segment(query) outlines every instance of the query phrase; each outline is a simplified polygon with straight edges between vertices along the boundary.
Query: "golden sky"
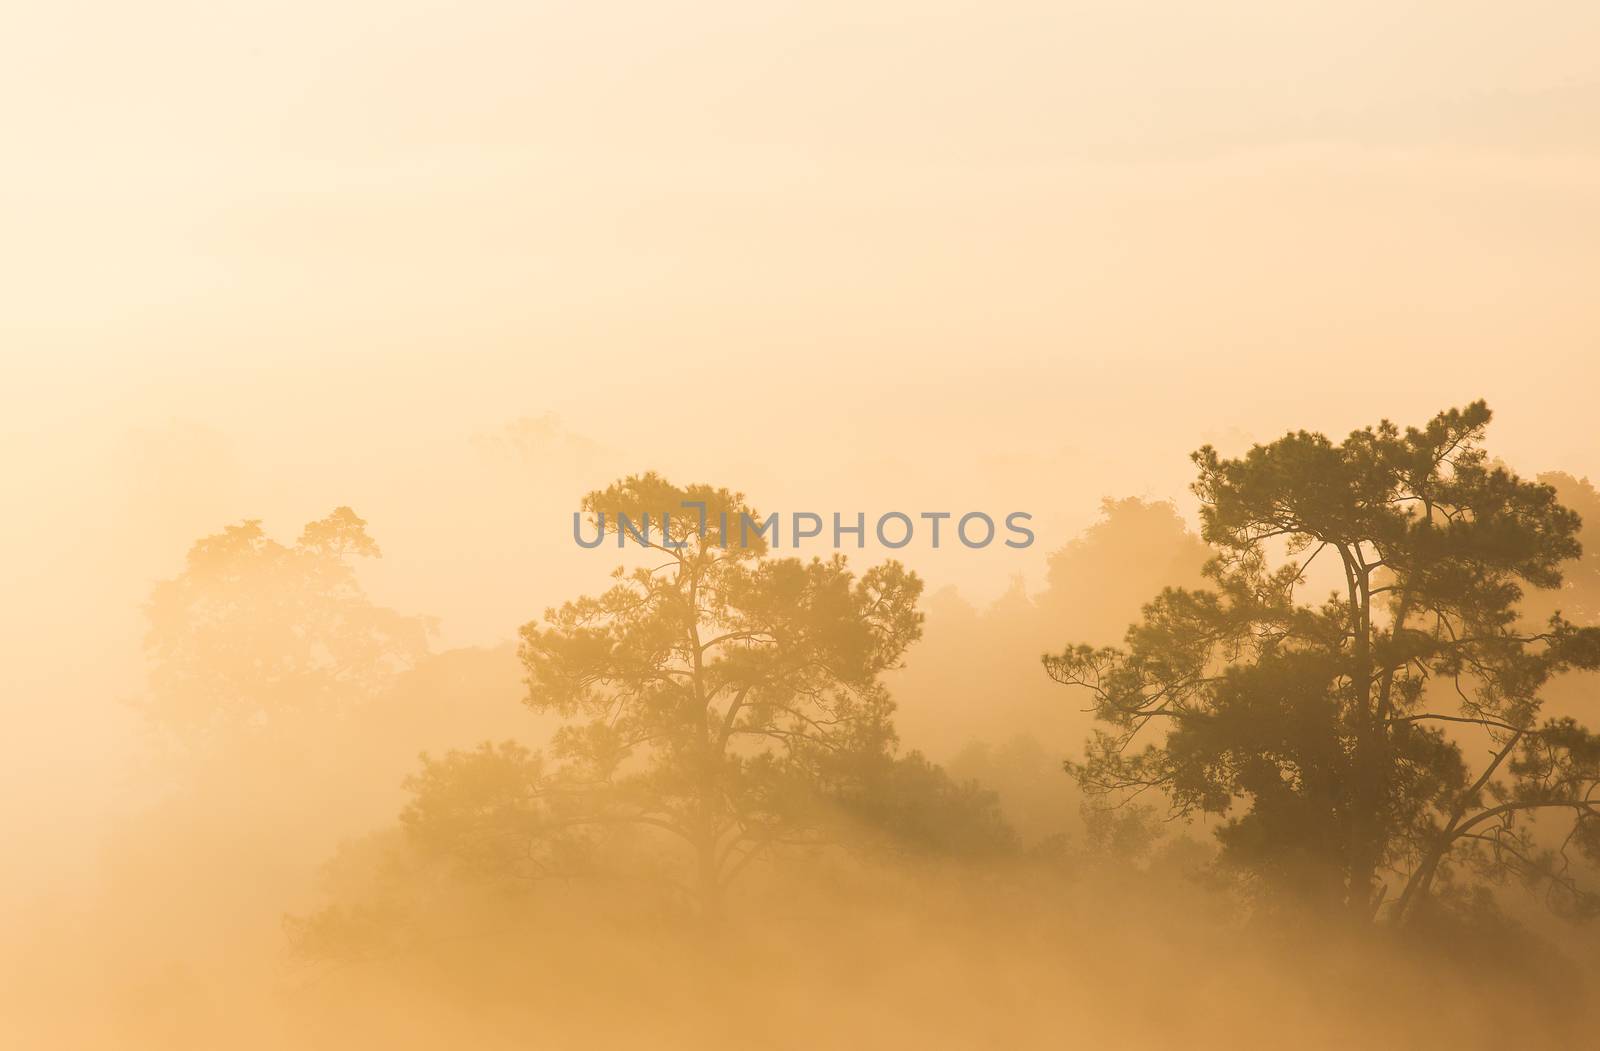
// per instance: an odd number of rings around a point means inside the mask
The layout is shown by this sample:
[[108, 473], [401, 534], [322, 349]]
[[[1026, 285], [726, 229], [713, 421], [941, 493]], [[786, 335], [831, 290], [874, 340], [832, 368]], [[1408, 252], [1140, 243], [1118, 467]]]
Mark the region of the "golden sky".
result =
[[[1592, 4], [887, 4], [169, 3], [28, 5], [12, 14], [0, 51], [3, 454], [18, 506], [0, 530], [21, 579], [5, 615], [21, 689], [49, 689], [87, 632], [103, 641], [88, 680], [114, 695], [138, 666], [138, 602], [194, 537], [250, 516], [284, 537], [339, 503], [357, 507], [389, 554], [370, 584], [385, 602], [441, 615], [449, 642], [492, 641], [594, 577], [564, 538], [580, 491], [646, 467], [741, 488], [767, 509], [1031, 509], [1040, 524], [1037, 550], [922, 559], [929, 581], [988, 599], [1091, 520], [1103, 495], [1185, 496], [1188, 450], [1208, 439], [1231, 449], [1299, 426], [1339, 433], [1388, 415], [1407, 423], [1481, 395], [1499, 411], [1490, 446], [1522, 469], [1600, 474], [1592, 423], [1600, 324], [1600, 8]], [[521, 419], [540, 420], [511, 445], [484, 440]]]
[[[1600, 312], [1600, 8], [1575, 2], [1528, 11], [1495, 4], [758, 4], [656, 4], [63, 4], [19, 11], [0, 49], [7, 194], [0, 200], [5, 459], [28, 499], [4, 529], [12, 546], [62, 557], [127, 542], [103, 531], [154, 517], [131, 592], [170, 567], [186, 538], [249, 515], [285, 532], [336, 503], [353, 503], [389, 541], [393, 600], [441, 612], [464, 640], [499, 635], [506, 610], [477, 615], [476, 579], [451, 588], [405, 572], [472, 546], [464, 524], [553, 544], [566, 523], [548, 509], [520, 525], [506, 517], [519, 487], [564, 507], [612, 473], [651, 467], [742, 488], [768, 508], [1025, 507], [1041, 517], [1040, 555], [1090, 520], [1102, 495], [1184, 496], [1188, 451], [1206, 439], [1236, 447], [1301, 425], [1337, 433], [1386, 415], [1408, 422], [1481, 395], [1499, 410], [1494, 446], [1521, 468], [1600, 473], [1590, 419]], [[566, 438], [530, 452], [540, 466], [467, 482], [487, 433], [550, 413]], [[929, 575], [986, 596], [1038, 559], [935, 563]], [[525, 551], [531, 591], [550, 578]]]

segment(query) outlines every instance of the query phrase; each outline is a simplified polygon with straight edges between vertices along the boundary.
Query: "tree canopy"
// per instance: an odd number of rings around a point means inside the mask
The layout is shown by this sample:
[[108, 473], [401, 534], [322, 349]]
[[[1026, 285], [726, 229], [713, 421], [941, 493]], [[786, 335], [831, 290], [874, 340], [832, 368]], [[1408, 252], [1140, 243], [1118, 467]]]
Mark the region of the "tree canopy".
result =
[[367, 597], [356, 576], [353, 559], [379, 557], [380, 551], [361, 518], [346, 506], [307, 524], [292, 546], [267, 537], [259, 520], [248, 520], [193, 543], [181, 573], [157, 585], [148, 601], [146, 647], [152, 669], [146, 711], [158, 726], [191, 747], [241, 735], [289, 739], [305, 715], [337, 716], [378, 695], [426, 652], [431, 621], [379, 607]]
[[[1119, 647], [1073, 646], [1044, 660], [1051, 678], [1090, 691], [1101, 723], [1075, 772], [1086, 788], [1116, 800], [1148, 790], [1164, 792], [1177, 812], [1217, 814], [1223, 855], [1260, 886], [1372, 918], [1412, 919], [1477, 877], [1521, 877], [1569, 913], [1593, 913], [1600, 901], [1573, 876], [1572, 852], [1600, 860], [1600, 737], [1571, 718], [1543, 717], [1544, 686], [1564, 670], [1600, 667], [1600, 629], [1578, 626], [1556, 611], [1531, 628], [1518, 615], [1527, 590], [1559, 587], [1564, 566], [1580, 554], [1580, 516], [1560, 503], [1551, 485], [1527, 481], [1490, 461], [1482, 445], [1491, 411], [1480, 401], [1404, 430], [1386, 421], [1338, 441], [1301, 431], [1229, 459], [1208, 446], [1194, 454], [1204, 538], [1217, 552], [1206, 568], [1209, 588], [1168, 588], [1153, 598]], [[1307, 602], [1308, 574], [1318, 558], [1329, 558], [1343, 586], [1320, 602]], [[1566, 833], [1547, 844], [1527, 820], [1541, 812], [1570, 818]], [[1489, 743], [1490, 759], [1475, 767], [1473, 735]]]
[[[596, 527], [615, 534], [622, 519], [670, 524], [639, 547], [649, 564], [615, 573], [607, 591], [570, 601], [521, 628], [520, 656], [526, 673], [528, 707], [564, 718], [546, 754], [507, 745], [430, 760], [412, 784], [415, 798], [405, 818], [417, 834], [460, 852], [509, 851], [498, 859], [532, 877], [586, 868], [621, 835], [654, 835], [684, 847], [686, 864], [667, 874], [709, 917], [717, 914], [724, 889], [754, 859], [781, 844], [815, 842], [826, 834], [818, 802], [845, 799], [847, 786], [889, 755], [894, 743], [891, 700], [880, 680], [921, 632], [920, 580], [895, 561], [855, 574], [843, 559], [772, 558], [760, 533], [739, 530], [742, 515], [755, 516], [740, 494], [703, 485], [676, 487], [653, 473], [628, 478], [583, 500]], [[683, 505], [704, 504], [704, 520]]]

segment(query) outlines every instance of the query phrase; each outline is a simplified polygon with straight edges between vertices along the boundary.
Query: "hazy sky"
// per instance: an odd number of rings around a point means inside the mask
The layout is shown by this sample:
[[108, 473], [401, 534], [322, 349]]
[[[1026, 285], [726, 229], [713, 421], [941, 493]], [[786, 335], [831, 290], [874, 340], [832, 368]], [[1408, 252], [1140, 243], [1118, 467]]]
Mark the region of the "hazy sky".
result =
[[[248, 515], [285, 539], [338, 503], [355, 505], [388, 551], [370, 584], [385, 602], [443, 616], [447, 642], [490, 641], [602, 575], [571, 552], [566, 514], [584, 489], [641, 468], [743, 488], [763, 509], [1035, 511], [1042, 526], [1034, 552], [949, 553], [917, 563], [934, 582], [990, 597], [1091, 520], [1102, 495], [1184, 496], [1188, 450], [1208, 439], [1233, 449], [1299, 426], [1339, 433], [1389, 414], [1405, 423], [1481, 395], [1499, 411], [1490, 446], [1522, 469], [1600, 474], [1592, 422], [1600, 319], [1600, 12], [1595, 4], [900, 4], [67, 4], [17, 9], [0, 44], [2, 454], [16, 505], [0, 527], [15, 575], [5, 611], [13, 697], [58, 708], [39, 734], [116, 734], [66, 698], [138, 691], [139, 601], [196, 536]], [[519, 445], [475, 440], [545, 414]]]
[[[1481, 395], [1500, 411], [1494, 446], [1523, 468], [1600, 472], [1589, 422], [1600, 316], [1600, 8], [1577, 3], [1517, 11], [1500, 4], [897, 4], [554, 5], [538, 4], [66, 4], [19, 11], [0, 49], [0, 123], [7, 129], [1, 258], [6, 457], [28, 500], [6, 528], [15, 551], [116, 553], [112, 529], [151, 512], [174, 532], [167, 566], [195, 532], [250, 514], [285, 533], [336, 503], [355, 503], [402, 564], [438, 564], [432, 541], [470, 548], [474, 497], [461, 472], [483, 458], [471, 437], [550, 412], [595, 455], [588, 476], [559, 443], [496, 477], [498, 509], [522, 486], [564, 508], [607, 471], [655, 468], [743, 488], [764, 507], [1034, 509], [1050, 548], [1090, 519], [1101, 495], [1181, 496], [1200, 440], [1235, 446], [1303, 425], [1337, 433], [1387, 414], [1406, 421]], [[1038, 563], [930, 566], [981, 595]], [[560, 515], [521, 524], [537, 546], [561, 535]], [[439, 518], [450, 519], [412, 545], [403, 516]]]

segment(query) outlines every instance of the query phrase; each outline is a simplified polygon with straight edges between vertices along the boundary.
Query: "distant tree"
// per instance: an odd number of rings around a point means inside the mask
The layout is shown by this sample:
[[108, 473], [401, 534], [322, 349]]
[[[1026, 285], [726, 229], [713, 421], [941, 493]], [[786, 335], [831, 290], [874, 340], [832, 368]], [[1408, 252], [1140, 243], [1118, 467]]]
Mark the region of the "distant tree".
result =
[[[1480, 444], [1491, 413], [1481, 401], [1402, 432], [1388, 421], [1335, 442], [1301, 431], [1228, 460], [1207, 446], [1195, 454], [1204, 537], [1218, 552], [1206, 570], [1212, 589], [1165, 589], [1149, 604], [1120, 649], [1076, 646], [1044, 659], [1051, 678], [1089, 691], [1102, 722], [1076, 772], [1086, 790], [1121, 798], [1147, 790], [1165, 792], [1177, 812], [1225, 815], [1219, 834], [1225, 856], [1265, 884], [1371, 919], [1385, 905], [1397, 922], [1422, 915], [1454, 873], [1521, 877], [1573, 913], [1591, 913], [1600, 901], [1575, 880], [1568, 852], [1600, 858], [1600, 737], [1572, 720], [1541, 718], [1542, 688], [1558, 672], [1600, 666], [1600, 629], [1578, 627], [1556, 612], [1534, 629], [1518, 624], [1525, 586], [1548, 589], [1561, 584], [1561, 566], [1579, 554], [1579, 516], [1559, 503], [1553, 489], [1489, 466]], [[1309, 565], [1319, 557], [1332, 557], [1345, 586], [1317, 606], [1300, 601]], [[1527, 820], [1540, 813], [1569, 817], [1569, 833], [1542, 847]], [[1463, 743], [1475, 734], [1488, 742], [1491, 758], [1474, 770]], [[1152, 739], [1135, 748], [1150, 724]]]
[[[914, 751], [897, 757], [880, 754], [864, 756], [852, 776], [841, 778], [828, 796], [843, 817], [858, 824], [856, 841], [865, 847], [920, 859], [941, 858], [970, 861], [1003, 857], [1019, 850], [1018, 836], [1002, 812], [997, 794], [974, 779], [956, 779], [943, 767]], [[841, 838], [849, 839], [851, 828], [841, 829]]]
[[[936, 755], [954, 755], [975, 739], [1000, 742], [1026, 733], [1047, 741], [1084, 732], [1085, 715], [1060, 704], [1056, 687], [1037, 674], [1036, 656], [1065, 637], [1096, 644], [1113, 643], [1149, 596], [1162, 587], [1198, 585], [1210, 550], [1185, 524], [1173, 504], [1131, 498], [1103, 500], [1100, 519], [1049, 556], [1045, 590], [1030, 595], [1021, 577], [1014, 578], [1010, 588], [984, 609], [976, 609], [950, 587], [932, 594], [927, 601], [927, 621], [917, 660], [890, 681], [902, 703], [896, 717], [900, 731]], [[1059, 766], [1052, 763], [1047, 782], [1059, 782]]]
[[430, 622], [379, 607], [365, 596], [351, 561], [380, 555], [363, 522], [349, 507], [340, 507], [324, 518], [307, 524], [293, 546], [266, 537], [258, 520], [245, 521], [193, 544], [181, 573], [155, 587], [147, 607], [146, 647], [152, 670], [144, 709], [155, 724], [190, 748], [250, 737], [292, 739], [306, 716], [337, 717], [377, 695], [426, 651]]
[[1084, 798], [1073, 781], [1063, 778], [1059, 754], [1030, 733], [1020, 733], [998, 745], [974, 739], [944, 765], [954, 777], [983, 785], [997, 793], [999, 805], [1009, 823], [1029, 845], [1078, 831]]
[[1546, 472], [1537, 477], [1538, 482], [1553, 487], [1561, 504], [1577, 512], [1583, 523], [1579, 537], [1585, 556], [1563, 567], [1563, 578], [1559, 587], [1540, 591], [1525, 596], [1519, 611], [1524, 621], [1536, 626], [1543, 623], [1551, 613], [1559, 611], [1577, 624], [1600, 624], [1600, 493], [1587, 478], [1578, 478], [1563, 472]]
[[1045, 590], [1038, 602], [1058, 640], [1063, 632], [1087, 642], [1113, 641], [1150, 595], [1165, 587], [1197, 586], [1202, 583], [1201, 571], [1211, 554], [1205, 543], [1189, 529], [1172, 502], [1109, 498], [1102, 501], [1100, 519], [1049, 557]]
[[[687, 864], [673, 877], [707, 918], [717, 916], [725, 887], [758, 856], [779, 844], [815, 842], [826, 833], [827, 802], [838, 801], [852, 778], [892, 753], [892, 701], [879, 680], [920, 634], [920, 579], [892, 561], [855, 575], [842, 559], [772, 558], [761, 532], [743, 528], [743, 515], [760, 522], [739, 494], [706, 486], [676, 487], [649, 473], [589, 494], [582, 503], [595, 528], [616, 536], [623, 516], [636, 526], [648, 516], [653, 531], [643, 548], [654, 564], [616, 575], [608, 591], [567, 603], [522, 628], [520, 655], [527, 674], [527, 706], [565, 719], [545, 755], [504, 744], [429, 760], [412, 783], [413, 801], [404, 818], [418, 840], [497, 869], [531, 877], [588, 872], [620, 836], [654, 835], [683, 847]], [[684, 504], [704, 504], [704, 521]]]

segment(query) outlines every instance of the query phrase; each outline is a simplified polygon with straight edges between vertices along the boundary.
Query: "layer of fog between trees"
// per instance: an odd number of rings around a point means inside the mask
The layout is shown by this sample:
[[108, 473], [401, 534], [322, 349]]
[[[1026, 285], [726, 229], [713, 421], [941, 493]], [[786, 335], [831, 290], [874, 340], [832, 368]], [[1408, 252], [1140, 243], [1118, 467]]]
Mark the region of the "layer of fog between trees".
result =
[[[1094, 697], [1047, 674], [1040, 657], [1077, 645], [1116, 646], [1162, 588], [1213, 589], [1202, 568], [1219, 553], [1168, 502], [1108, 498], [1097, 523], [1054, 553], [1040, 588], [1021, 582], [981, 610], [950, 589], [923, 595], [913, 576], [884, 577], [872, 551], [767, 572], [789, 553], [753, 553], [704, 616], [802, 654], [791, 662], [735, 645], [708, 711], [730, 731], [726, 814], [711, 815], [694, 780], [706, 772], [661, 723], [677, 688], [595, 654], [620, 639], [671, 666], [675, 621], [640, 619], [600, 643], [584, 632], [638, 611], [605, 595], [631, 579], [596, 573], [593, 608], [528, 612], [520, 643], [440, 649], [427, 616], [380, 607], [361, 587], [362, 566], [382, 556], [383, 524], [341, 507], [297, 530], [275, 523], [220, 523], [147, 601], [149, 681], [141, 696], [139, 807], [105, 853], [96, 886], [22, 930], [7, 1012], [21, 1047], [956, 1046], [1093, 1042], [1118, 1047], [1409, 1040], [1423, 1046], [1578, 1046], [1594, 1021], [1595, 940], [1581, 907], [1593, 861], [1569, 850], [1550, 880], [1515, 864], [1462, 866], [1432, 923], [1361, 928], [1220, 852], [1218, 834], [1240, 811], [1201, 807], [1178, 819], [1165, 787], [1111, 797], [1084, 789], [1084, 740], [1096, 726]], [[1559, 471], [1537, 477], [1582, 518], [1583, 555], [1564, 560], [1557, 588], [1524, 587], [1517, 621], [1533, 633], [1558, 610], [1579, 628], [1600, 622], [1600, 492]], [[1568, 669], [1540, 684], [1541, 719], [1593, 713], [1595, 677]], [[1553, 859], [1569, 829], [1536, 817], [1485, 851], [1522, 849]], [[645, 474], [596, 491], [598, 502], [661, 497]], [[630, 724], [605, 695], [623, 687], [658, 709]], [[1343, 588], [1344, 577], [1307, 570], [1307, 604]], [[1446, 729], [1478, 771], [1495, 744]], [[651, 574], [661, 552], [628, 552], [628, 573]], [[1266, 544], [1276, 567], [1298, 557], [1275, 538]], [[1552, 879], [1573, 886], [1565, 908], [1552, 907]], [[1442, 678], [1419, 689], [1455, 698]]]

